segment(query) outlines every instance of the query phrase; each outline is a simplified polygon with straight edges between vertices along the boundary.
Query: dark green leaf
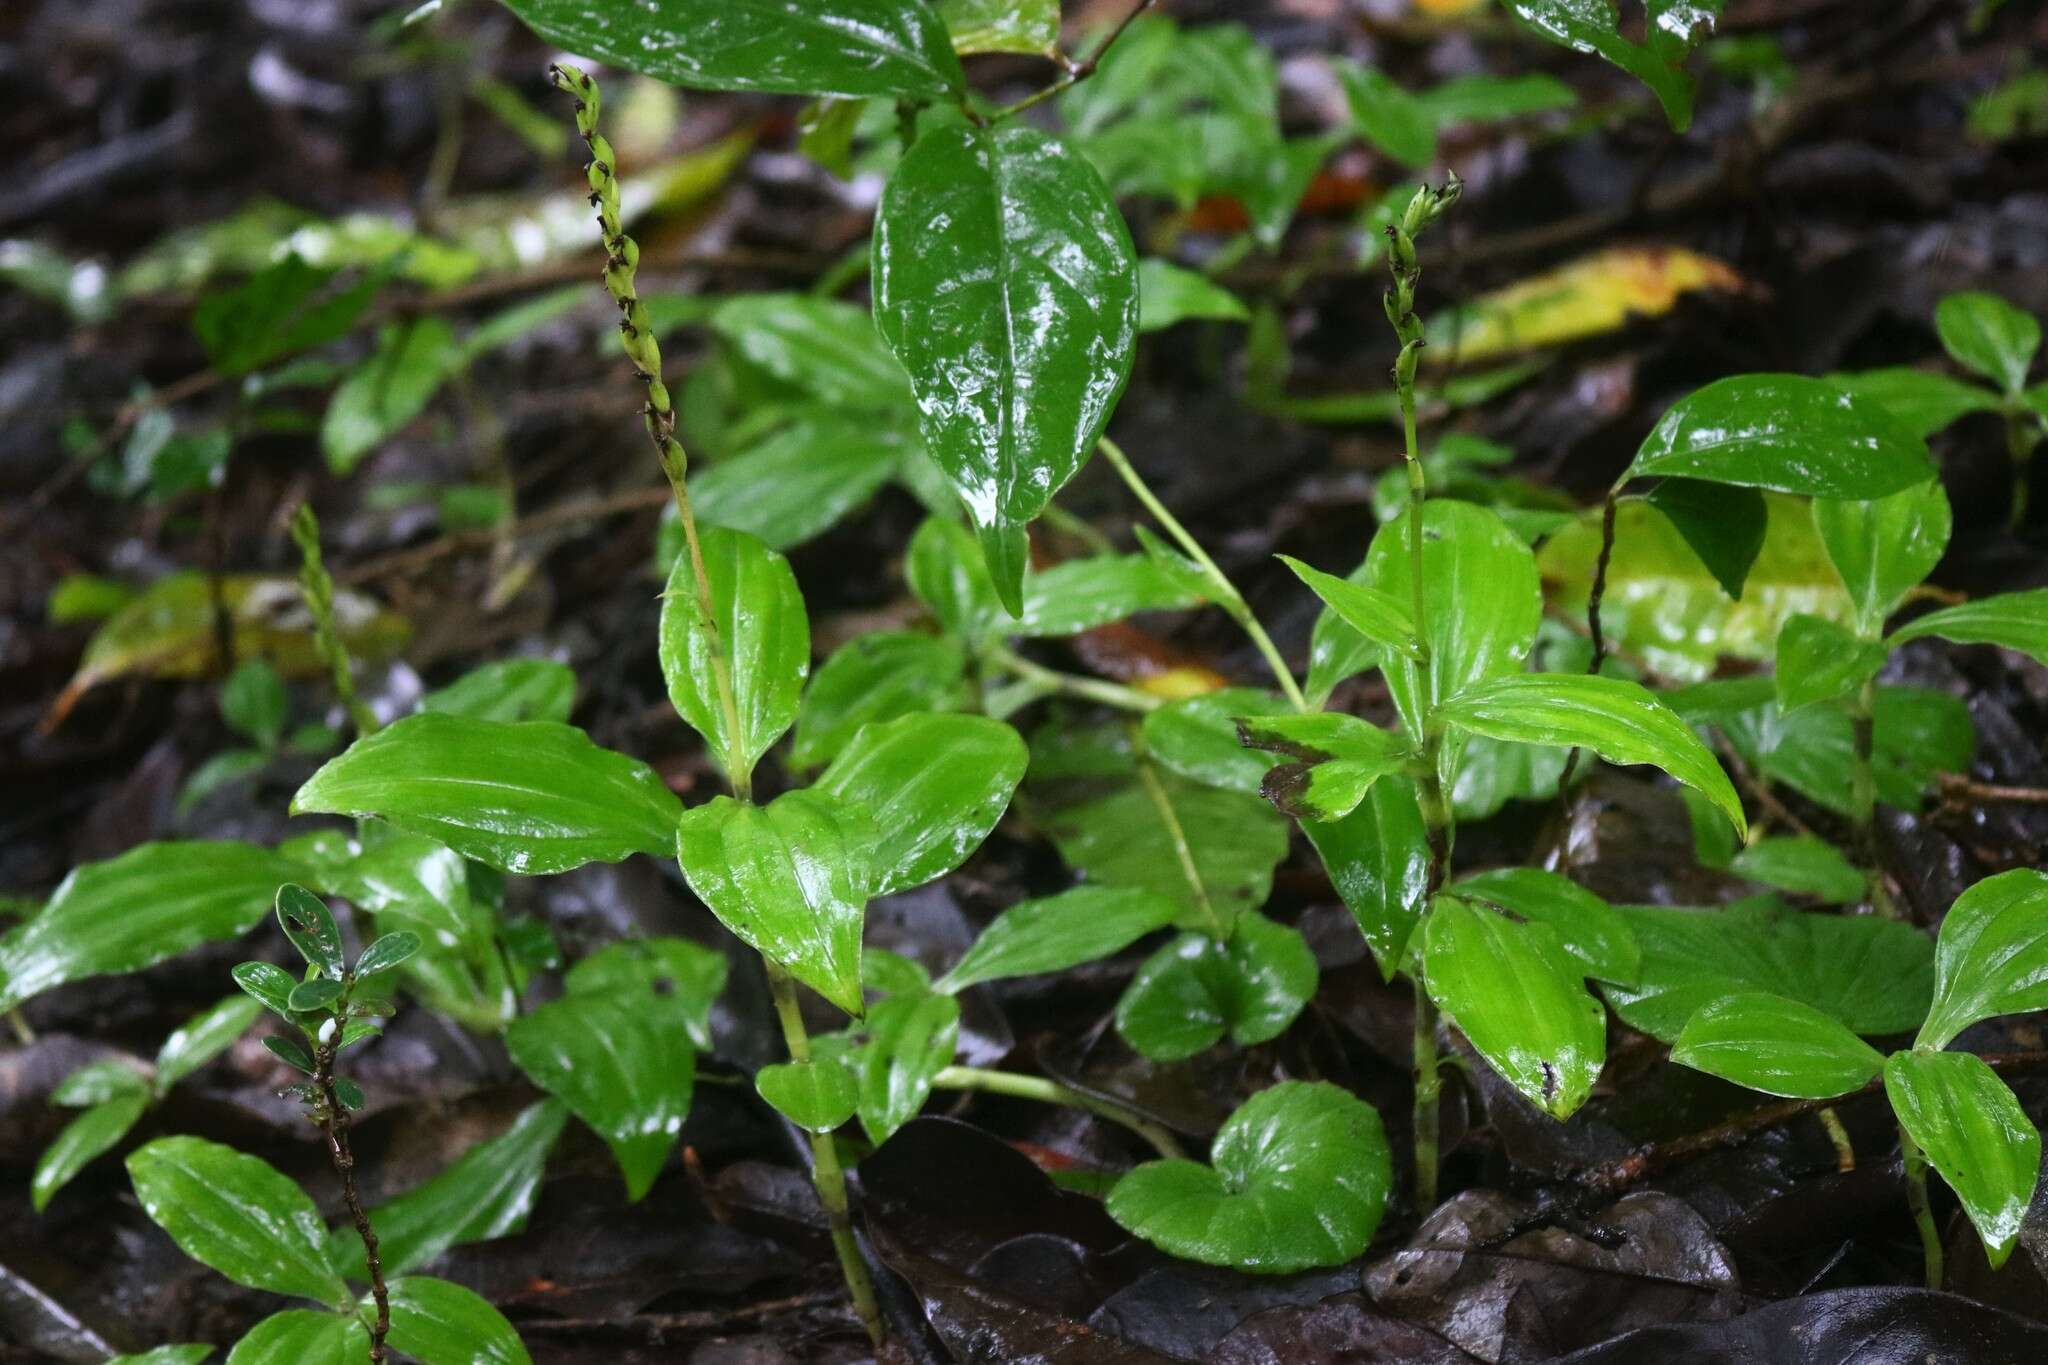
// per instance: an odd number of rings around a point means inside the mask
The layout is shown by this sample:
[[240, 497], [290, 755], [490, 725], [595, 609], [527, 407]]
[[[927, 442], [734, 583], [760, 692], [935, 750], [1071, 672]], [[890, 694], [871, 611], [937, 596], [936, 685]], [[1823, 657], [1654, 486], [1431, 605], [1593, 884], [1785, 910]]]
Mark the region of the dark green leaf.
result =
[[947, 994], [892, 995], [875, 1006], [867, 1018], [867, 1040], [858, 1051], [858, 1115], [871, 1140], [879, 1145], [919, 1112], [930, 1095], [933, 1077], [952, 1063], [958, 1040], [959, 1004]]
[[1859, 626], [1865, 634], [1875, 635], [1906, 595], [1932, 572], [1951, 539], [1951, 510], [1941, 483], [1931, 480], [1879, 499], [1864, 501], [1815, 500], [1812, 514], [1818, 533], [1855, 606]]
[[2041, 342], [2041, 328], [2035, 318], [1998, 297], [1981, 291], [1948, 295], [1938, 303], [1935, 313], [1936, 330], [1946, 351], [1959, 363], [1996, 383], [2006, 394], [2015, 394], [2025, 387], [2028, 371]]
[[58, 1135], [38, 1159], [29, 1185], [32, 1206], [37, 1213], [43, 1212], [54, 1195], [90, 1162], [120, 1142], [149, 1105], [149, 1093], [143, 1091], [102, 1100], [75, 1117]]
[[280, 1060], [297, 1070], [308, 1075], [314, 1074], [314, 1061], [301, 1043], [287, 1036], [267, 1036], [260, 1040], [265, 1049]]
[[710, 1011], [726, 984], [729, 966], [724, 955], [712, 948], [681, 938], [654, 937], [614, 943], [579, 960], [566, 974], [563, 985], [572, 993], [644, 995], [652, 1008], [675, 1015], [693, 1043], [703, 1050], [711, 1049]]
[[1065, 144], [1032, 127], [1009, 122], [991, 129], [960, 125], [924, 134], [902, 159], [884, 192], [872, 241], [876, 326], [911, 378], [926, 448], [951, 480], [978, 529], [995, 591], [1014, 615], [1020, 610], [1027, 551], [1025, 527], [1089, 456], [1127, 379], [1133, 355], [1139, 304], [1135, 257], [1127, 226], [1097, 173]]
[[362, 1091], [354, 1082], [342, 1077], [336, 1077], [333, 1082], [336, 1098], [343, 1108], [352, 1111], [359, 1111], [364, 1107], [365, 1099]]
[[908, 406], [911, 397], [903, 370], [882, 343], [867, 309], [838, 300], [794, 293], [746, 295], [723, 302], [711, 315], [710, 326], [750, 363], [828, 405], [841, 408], [885, 410]]
[[762, 1068], [755, 1076], [756, 1089], [765, 1101], [792, 1123], [805, 1131], [821, 1134], [833, 1131], [855, 1115], [858, 1103], [859, 1084], [853, 1071], [840, 1059], [828, 1056], [809, 1061], [775, 1064]]
[[328, 291], [326, 287], [338, 272], [312, 267], [294, 253], [272, 263], [238, 288], [204, 297], [195, 309], [193, 326], [215, 369], [224, 376], [240, 376], [294, 352], [320, 345], [344, 334], [368, 304], [381, 281], [372, 276], [345, 290]]
[[1140, 729], [1146, 752], [1165, 768], [1195, 782], [1245, 793], [1256, 793], [1273, 761], [1265, 753], [1247, 750], [1240, 741], [1238, 722], [1242, 719], [1292, 714], [1294, 709], [1274, 694], [1247, 688], [1228, 688], [1172, 702], [1146, 714]]
[[1139, 888], [1080, 886], [1050, 897], [1019, 903], [995, 917], [959, 961], [934, 987], [950, 994], [987, 980], [1051, 973], [1113, 955], [1145, 935], [1172, 924], [1178, 911], [1175, 902], [1157, 893]]
[[236, 966], [231, 974], [237, 985], [263, 1006], [281, 1016], [289, 1015], [289, 997], [293, 988], [299, 983], [297, 978], [272, 964], [261, 962], [246, 962]]
[[1763, 547], [1767, 526], [1767, 512], [1762, 494], [1755, 489], [1697, 479], [1673, 477], [1661, 481], [1646, 499], [1669, 519], [1730, 598], [1740, 599], [1749, 573]]
[[786, 550], [822, 534], [871, 497], [918, 447], [906, 427], [859, 412], [826, 409], [806, 413], [741, 453], [691, 473], [690, 492], [698, 522], [751, 535], [773, 550]]
[[2023, 653], [2038, 662], [2048, 663], [2048, 587], [1985, 597], [1922, 615], [1893, 633], [1886, 644], [1895, 647], [1908, 641], [1932, 636], [1963, 644], [1989, 644]]
[[1388, 156], [1411, 167], [1426, 167], [1436, 162], [1436, 117], [1423, 101], [1394, 82], [1385, 72], [1346, 62], [1338, 67], [1357, 131]]
[[[389, 1345], [424, 1365], [531, 1365], [531, 1358], [513, 1327], [494, 1306], [471, 1290], [447, 1281], [423, 1277], [405, 1277], [392, 1280], [388, 1287], [390, 1319]], [[374, 1314], [374, 1304], [366, 1297], [360, 1308]]]
[[1286, 555], [1278, 556], [1336, 615], [1369, 643], [1413, 659], [1420, 659], [1422, 651], [1414, 630], [1411, 608], [1407, 603], [1373, 587], [1324, 573]]
[[1923, 483], [1934, 476], [1925, 442], [1879, 405], [1847, 393], [1824, 380], [1789, 374], [1755, 374], [1727, 377], [1694, 392], [1669, 409], [1643, 443], [1627, 476], [1672, 475], [1817, 497], [1870, 499]]
[[388, 324], [380, 333], [376, 349], [334, 391], [321, 426], [321, 447], [330, 470], [346, 476], [369, 453], [416, 418], [461, 361], [461, 350], [447, 321], [430, 314], [408, 322]]
[[367, 948], [356, 963], [355, 972], [359, 978], [395, 968], [420, 950], [421, 940], [418, 935], [407, 931], [398, 931], [382, 935]]
[[1379, 779], [1405, 770], [1416, 758], [1406, 739], [1355, 717], [1334, 713], [1252, 717], [1239, 722], [1240, 737], [1247, 747], [1283, 754], [1291, 760], [1272, 769], [1262, 781], [1261, 794], [1279, 809], [1303, 821], [1332, 821], [1350, 813]]
[[1277, 1274], [1346, 1263], [1364, 1252], [1383, 1215], [1392, 1185], [1391, 1157], [1378, 1114], [1362, 1100], [1326, 1082], [1285, 1081], [1267, 1088], [1240, 1107], [1222, 1127], [1211, 1150], [1212, 1167], [1185, 1160], [1146, 1162], [1123, 1177], [1109, 1195], [1107, 1208], [1117, 1223], [1176, 1257], [1258, 1273]]
[[1302, 828], [1319, 855], [1332, 884], [1349, 909], [1387, 981], [1406, 967], [1410, 939], [1421, 921], [1429, 877], [1430, 855], [1427, 831], [1412, 784], [1403, 780], [1376, 783], [1356, 809], [1339, 821], [1303, 823]]
[[863, 725], [923, 713], [962, 710], [968, 700], [964, 657], [956, 642], [916, 634], [883, 632], [858, 636], [835, 652], [813, 676], [797, 718], [790, 762], [803, 769], [831, 761], [850, 743]]
[[1140, 300], [1138, 328], [1141, 333], [1161, 331], [1184, 321], [1197, 319], [1245, 322], [1250, 314], [1242, 300], [1202, 274], [1150, 256], [1140, 261], [1137, 268]]
[[295, 1309], [278, 1312], [258, 1322], [231, 1350], [225, 1365], [357, 1365], [368, 1359], [369, 1346], [368, 1331], [354, 1315]]
[[478, 666], [447, 686], [425, 694], [419, 705], [423, 711], [449, 713], [502, 722], [537, 720], [567, 722], [575, 703], [576, 675], [567, 665], [548, 659], [524, 658], [498, 661]]
[[292, 1181], [260, 1159], [196, 1137], [180, 1136], [157, 1139], [129, 1154], [127, 1166], [143, 1209], [186, 1253], [246, 1287], [313, 1299], [339, 1309], [353, 1302], [346, 1285], [325, 1254], [326, 1228], [310, 1198]]
[[1762, 839], [1732, 856], [1727, 867], [1750, 880], [1791, 892], [1814, 895], [1831, 904], [1852, 904], [1864, 897], [1867, 879], [1837, 848], [1811, 835]]
[[1645, 0], [1644, 40], [1638, 44], [1620, 33], [1620, 12], [1616, 0], [1507, 0], [1508, 7], [1526, 24], [1549, 39], [1580, 52], [1596, 54], [1636, 77], [1655, 94], [1674, 132], [1685, 132], [1692, 120], [1696, 85], [1682, 64], [1694, 44], [1710, 34], [1722, 7], [1722, 0]]
[[2033, 1196], [2041, 1162], [2041, 1136], [2010, 1089], [1982, 1058], [1966, 1053], [1932, 1052], [1915, 1049], [1894, 1053], [1884, 1064], [1885, 1090], [1900, 1124], [1955, 1193], [1979, 1235], [1991, 1268], [2003, 1266], [2017, 1240]]
[[221, 699], [222, 716], [231, 728], [263, 750], [275, 747], [281, 736], [288, 703], [283, 684], [276, 671], [266, 660], [256, 658], [243, 661], [223, 684]]
[[258, 999], [232, 994], [189, 1020], [165, 1039], [156, 1058], [155, 1088], [160, 1094], [216, 1057], [244, 1033], [260, 1014], [262, 1006]]
[[[913, 536], [906, 553], [905, 574], [911, 591], [932, 613], [944, 630], [971, 645], [979, 644], [996, 629], [1001, 608], [985, 564], [971, 533], [954, 521], [934, 515], [923, 522]], [[1000, 618], [1005, 626], [1010, 619], [1003, 613]]]
[[1045, 570], [1027, 572], [1019, 618], [1005, 629], [1011, 634], [1042, 637], [1071, 635], [1127, 618], [1140, 611], [1188, 608], [1206, 601], [1206, 594], [1192, 590], [1184, 579], [1145, 554], [1097, 556], [1068, 561]]
[[1284, 1032], [1314, 993], [1318, 975], [1314, 956], [1299, 933], [1251, 911], [1238, 916], [1228, 943], [1221, 943], [1203, 933], [1185, 933], [1160, 949], [1141, 967], [1116, 1006], [1117, 1031], [1138, 1051], [1157, 1061], [1179, 1060], [1206, 1049], [1227, 1034], [1238, 1044], [1248, 1046], [1271, 1040]]
[[296, 985], [288, 998], [288, 1006], [293, 1013], [304, 1013], [324, 1009], [338, 1001], [343, 991], [342, 982], [329, 978], [322, 977]]
[[1916, 1040], [1916, 1046], [1940, 1050], [1972, 1023], [2003, 1014], [2017, 1014], [2048, 1008], [2048, 873], [2022, 868], [1979, 881], [1955, 900], [1941, 926], [1935, 950], [1936, 978], [1934, 1001]]
[[[309, 966], [338, 986], [345, 964], [338, 926], [323, 900], [305, 887], [286, 882], [277, 888], [275, 895], [275, 913], [284, 933]], [[331, 995], [319, 1001], [292, 1005], [293, 1009], [310, 1009], [331, 999]]]
[[200, 1365], [212, 1355], [215, 1349], [211, 1344], [197, 1343], [191, 1344], [161, 1346], [138, 1354], [123, 1354], [111, 1358], [105, 1365]]
[[1774, 677], [1780, 713], [1789, 713], [1807, 705], [1841, 700], [1859, 692], [1881, 669], [1889, 652], [1883, 643], [1862, 638], [1839, 625], [1819, 617], [1801, 614], [1789, 618], [1779, 636]]
[[1906, 367], [1895, 367], [1860, 372], [1829, 374], [1828, 381], [1864, 400], [1874, 402], [1889, 411], [1902, 425], [1924, 438], [1944, 429], [1967, 414], [1997, 409], [1999, 396], [1981, 387], [1943, 374]]
[[1776, 995], [1752, 992], [1728, 996], [1697, 1011], [1685, 1026], [1671, 1052], [1671, 1060], [1764, 1093], [1793, 1098], [1829, 1099], [1857, 1090], [1877, 1076], [1886, 1063], [1884, 1057], [1835, 1018], [1801, 1002]]
[[1602, 898], [1560, 874], [1537, 868], [1503, 868], [1462, 878], [1450, 887], [1453, 895], [1506, 911], [1513, 917], [1548, 926], [1556, 932], [1564, 949], [1583, 964], [1587, 975], [1603, 980], [1625, 983], [1635, 980], [1641, 957], [1628, 921]]

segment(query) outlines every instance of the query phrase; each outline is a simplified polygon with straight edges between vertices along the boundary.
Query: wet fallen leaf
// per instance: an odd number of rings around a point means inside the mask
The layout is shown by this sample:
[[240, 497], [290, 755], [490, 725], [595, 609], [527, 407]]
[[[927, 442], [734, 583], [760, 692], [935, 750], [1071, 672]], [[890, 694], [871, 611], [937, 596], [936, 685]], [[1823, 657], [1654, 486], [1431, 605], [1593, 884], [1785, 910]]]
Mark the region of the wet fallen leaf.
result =
[[1671, 311], [1681, 296], [1702, 290], [1737, 291], [1747, 287], [1743, 277], [1719, 259], [1680, 247], [1630, 246], [1609, 248], [1480, 297], [1461, 308], [1438, 315], [1428, 323], [1423, 361], [1440, 365], [1474, 363], [1514, 353], [1551, 347], [1619, 330], [1634, 319], [1658, 317]]

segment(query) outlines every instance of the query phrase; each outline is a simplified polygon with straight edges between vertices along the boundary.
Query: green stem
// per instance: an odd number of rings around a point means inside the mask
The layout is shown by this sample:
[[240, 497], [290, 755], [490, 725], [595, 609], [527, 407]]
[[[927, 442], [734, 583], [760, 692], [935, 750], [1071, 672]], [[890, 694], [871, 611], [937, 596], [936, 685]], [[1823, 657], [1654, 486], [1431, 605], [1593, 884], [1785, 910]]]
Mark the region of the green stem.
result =
[[8, 1020], [20, 1044], [25, 1046], [35, 1043], [37, 1036], [20, 1007], [8, 1010]]
[[983, 651], [987, 662], [1047, 690], [1142, 714], [1158, 708], [1163, 704], [1161, 699], [1119, 683], [1067, 673], [1041, 665], [1018, 654], [1007, 646], [993, 645]]
[[1908, 1204], [1922, 1244], [1927, 1289], [1940, 1291], [1944, 1278], [1944, 1253], [1938, 1227], [1933, 1214], [1927, 1183], [1928, 1162], [1922, 1150], [1901, 1125], [1900, 1136]]
[[1260, 652], [1284, 695], [1299, 712], [1312, 711], [1281, 654], [1240, 593], [1195, 539], [1154, 494], [1116, 443], [1104, 436], [1097, 447], [1148, 512], [1208, 578], [1217, 604], [1239, 625]]
[[1437, 1038], [1438, 1011], [1419, 977], [1411, 977], [1414, 996], [1413, 1049], [1414, 1086], [1413, 1121], [1414, 1168], [1417, 1212], [1425, 1215], [1436, 1206], [1440, 1157], [1439, 1142], [1441, 1076]]
[[1837, 1111], [1831, 1105], [1818, 1109], [1817, 1116], [1836, 1151], [1838, 1173], [1852, 1173], [1856, 1167], [1856, 1156], [1853, 1142]]
[[1141, 784], [1154, 805], [1167, 832], [1192, 898], [1208, 922], [1211, 936], [1220, 943], [1229, 938], [1228, 928], [1212, 902], [1202, 878], [1184, 829], [1170, 799], [1151, 762], [1140, 747], [1137, 757], [1137, 769]]
[[1050, 1080], [1022, 1074], [962, 1066], [948, 1066], [933, 1078], [935, 1088], [989, 1093], [1028, 1099], [1048, 1104], [1079, 1108], [1126, 1128], [1147, 1142], [1163, 1159], [1180, 1159], [1185, 1155], [1174, 1136], [1164, 1128], [1111, 1101], [1092, 1096]]

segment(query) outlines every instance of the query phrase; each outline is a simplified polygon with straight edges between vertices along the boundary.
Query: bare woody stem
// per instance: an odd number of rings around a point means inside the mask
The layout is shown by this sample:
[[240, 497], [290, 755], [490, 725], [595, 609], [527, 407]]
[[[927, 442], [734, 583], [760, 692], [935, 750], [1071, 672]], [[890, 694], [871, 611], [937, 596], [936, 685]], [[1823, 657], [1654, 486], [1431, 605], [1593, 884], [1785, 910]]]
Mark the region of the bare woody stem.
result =
[[364, 1248], [366, 1269], [377, 1314], [371, 1328], [370, 1365], [383, 1365], [389, 1358], [385, 1343], [390, 1329], [389, 1297], [380, 1258], [379, 1241], [359, 1197], [354, 1175], [354, 1159], [349, 1138], [350, 1119], [337, 1094], [334, 1073], [336, 1050], [332, 1043], [319, 1043], [315, 1049], [313, 1082], [319, 1097], [315, 1116], [326, 1137], [330, 1158], [340, 1180], [345, 1205]]
[[1006, 119], [1057, 96], [1094, 73], [1108, 52], [1138, 17], [1153, 6], [1158, 0], [1138, 0], [1090, 56], [1079, 61], [1069, 61], [1064, 73], [1051, 84], [1000, 111], [996, 118]]

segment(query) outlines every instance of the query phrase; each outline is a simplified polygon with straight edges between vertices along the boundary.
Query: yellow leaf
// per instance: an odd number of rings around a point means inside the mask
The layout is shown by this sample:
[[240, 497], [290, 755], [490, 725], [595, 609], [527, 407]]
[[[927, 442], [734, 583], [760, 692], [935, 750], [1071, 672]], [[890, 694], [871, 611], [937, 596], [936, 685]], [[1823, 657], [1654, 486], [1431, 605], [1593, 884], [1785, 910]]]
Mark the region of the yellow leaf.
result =
[[1465, 364], [1617, 331], [1635, 317], [1654, 317], [1669, 312], [1683, 294], [1705, 289], [1741, 290], [1746, 283], [1736, 271], [1718, 259], [1680, 247], [1615, 247], [1588, 255], [1553, 271], [1518, 282], [1430, 320], [1422, 358], [1426, 363]]
[[1437, 19], [1460, 18], [1476, 14], [1487, 6], [1490, 0], [1412, 0], [1413, 8], [1419, 13]]

